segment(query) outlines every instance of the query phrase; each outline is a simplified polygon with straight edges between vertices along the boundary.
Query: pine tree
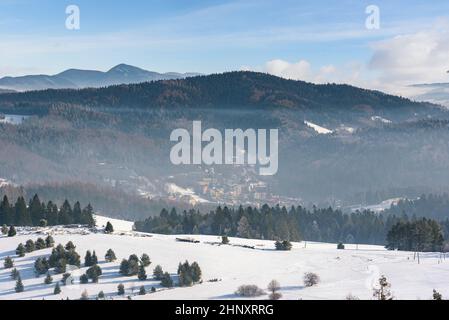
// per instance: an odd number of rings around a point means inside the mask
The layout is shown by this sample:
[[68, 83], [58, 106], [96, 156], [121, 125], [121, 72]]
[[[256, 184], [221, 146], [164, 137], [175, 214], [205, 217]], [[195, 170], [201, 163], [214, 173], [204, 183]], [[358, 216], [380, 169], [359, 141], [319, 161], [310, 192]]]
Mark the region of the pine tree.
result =
[[129, 273], [129, 264], [128, 260], [124, 259], [123, 259], [120, 265], [119, 273], [122, 275], [127, 276]]
[[161, 282], [161, 286], [169, 288], [173, 287], [173, 281], [169, 273], [167, 271], [162, 277]]
[[[12, 209], [9, 203], [8, 197], [5, 195], [3, 198], [2, 202], [0, 204], [0, 224], [5, 225], [11, 225], [15, 223], [14, 219], [14, 215], [12, 211]], [[1, 233], [6, 234], [4, 233], [3, 232], [3, 228]]]
[[45, 212], [42, 208], [42, 205], [37, 193], [29, 203], [28, 209], [31, 220], [32, 225], [34, 226], [38, 226], [40, 221], [40, 220], [45, 219]]
[[117, 259], [115, 254], [113, 250], [111, 249], [109, 249], [106, 254], [105, 256], [105, 260], [108, 262], [112, 262], [116, 260]]
[[97, 283], [99, 278], [102, 274], [101, 266], [95, 265], [91, 267], [86, 271], [86, 274], [90, 280], [91, 279], [94, 283]]
[[193, 262], [191, 266], [191, 274], [193, 282], [196, 283], [200, 282], [202, 274], [202, 272], [197, 262]]
[[82, 221], [83, 223], [82, 215], [81, 206], [79, 202], [76, 202], [73, 208], [73, 215], [72, 213], [73, 219], [73, 223], [78, 224], [83, 224]]
[[105, 295], [103, 291], [101, 291], [97, 294], [99, 295], [97, 296], [99, 300], [101, 300], [105, 299]]
[[19, 257], [24, 257], [25, 255], [26, 250], [23, 244], [21, 242], [16, 249], [16, 255]]
[[146, 295], [146, 291], [144, 286], [141, 286], [139, 290], [139, 295]]
[[146, 280], [147, 278], [147, 277], [144, 265], [142, 264], [140, 264], [138, 274], [138, 279], [142, 281]]
[[16, 219], [15, 224], [21, 226], [33, 226], [30, 214], [25, 201], [23, 197], [19, 197], [15, 205], [15, 215]]
[[11, 257], [7, 256], [4, 261], [4, 268], [6, 269], [10, 269], [14, 267], [14, 262]]
[[144, 267], [146, 267], [150, 266], [151, 263], [150, 259], [148, 255], [144, 253], [141, 257], [141, 263], [142, 263]]
[[49, 269], [49, 264], [46, 258], [42, 258], [41, 257], [37, 258], [34, 264], [35, 274], [38, 276], [47, 273]]
[[14, 226], [10, 226], [8, 233], [8, 237], [12, 237], [16, 236], [16, 230]]
[[73, 279], [71, 278], [71, 274], [69, 273], [64, 273], [62, 277], [61, 281], [63, 285], [71, 284], [73, 283]]
[[125, 293], [125, 289], [123, 284], [119, 284], [117, 288], [118, 292], [117, 290], [118, 295], [124, 295]]
[[45, 277], [44, 283], [48, 285], [52, 283], [53, 282], [53, 278], [51, 276], [49, 272], [47, 272], [46, 279]]
[[8, 228], [6, 224], [4, 224], [1, 228], [1, 232], [3, 235], [7, 235], [8, 233]]
[[17, 280], [17, 279], [19, 275], [19, 273], [17, 269], [15, 267], [11, 272], [11, 277], [13, 280]]
[[31, 252], [35, 251], [35, 244], [33, 240], [27, 240], [25, 246], [26, 251], [27, 253], [31, 253]]
[[154, 270], [153, 273], [153, 275], [154, 279], [159, 281], [163, 279], [162, 278], [164, 274], [162, 267], [159, 265], [157, 265]]
[[89, 277], [86, 275], [88, 274], [84, 274], [80, 276], [80, 283], [83, 284], [87, 284], [89, 281]]
[[61, 289], [59, 283], [60, 282], [57, 282], [54, 289], [54, 295], [59, 295], [61, 293]]
[[226, 236], [222, 236], [222, 244], [225, 245], [229, 244], [229, 242], [230, 242], [228, 237]]
[[45, 240], [46, 246], [48, 248], [49, 248], [53, 247], [55, 242], [52, 236], [48, 235]]
[[96, 265], [98, 264], [98, 260], [95, 250], [94, 250], [92, 255], [92, 259], [91, 262], [92, 260], [92, 265]]
[[35, 249], [38, 250], [42, 250], [46, 248], [46, 244], [45, 240], [41, 239], [43, 238], [38, 238], [35, 243]]
[[73, 223], [72, 210], [68, 200], [65, 200], [63, 204], [60, 209], [58, 219], [59, 219], [59, 223], [63, 225], [69, 225]]
[[89, 267], [93, 265], [92, 260], [92, 255], [90, 251], [91, 250], [87, 250], [84, 260], [85, 261], [84, 263], [85, 267]]
[[20, 274], [17, 277], [16, 285], [15, 287], [15, 291], [16, 293], [20, 293], [24, 291], [24, 287], [22, 282]]
[[74, 242], [70, 241], [66, 244], [65, 249], [68, 251], [77, 249], [76, 248], [76, 246], [72, 243]]
[[109, 234], [114, 232], [114, 229], [112, 224], [108, 221], [105, 228], [105, 233], [109, 233]]

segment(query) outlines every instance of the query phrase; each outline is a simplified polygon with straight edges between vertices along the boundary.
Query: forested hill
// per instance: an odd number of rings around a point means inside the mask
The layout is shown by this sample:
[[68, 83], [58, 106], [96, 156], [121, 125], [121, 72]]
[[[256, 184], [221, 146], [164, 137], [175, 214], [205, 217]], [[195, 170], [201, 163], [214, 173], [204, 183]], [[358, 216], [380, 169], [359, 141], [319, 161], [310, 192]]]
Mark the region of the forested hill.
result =
[[104, 88], [73, 90], [69, 89], [36, 91], [0, 95], [0, 108], [25, 106], [30, 104], [46, 106], [56, 103], [65, 103], [92, 106], [145, 108], [178, 106], [187, 107], [211, 107], [224, 106], [239, 107], [243, 106], [296, 108], [300, 110], [309, 110], [320, 111], [324, 109], [341, 109], [365, 112], [373, 111], [378, 112], [384, 109], [411, 108], [417, 111], [432, 105], [423, 103], [417, 103], [403, 98], [345, 85], [328, 84], [318, 85], [300, 81], [288, 80], [262, 73], [248, 72], [231, 72], [220, 74], [194, 77], [185, 79], [150, 82], [135, 84], [113, 86]]

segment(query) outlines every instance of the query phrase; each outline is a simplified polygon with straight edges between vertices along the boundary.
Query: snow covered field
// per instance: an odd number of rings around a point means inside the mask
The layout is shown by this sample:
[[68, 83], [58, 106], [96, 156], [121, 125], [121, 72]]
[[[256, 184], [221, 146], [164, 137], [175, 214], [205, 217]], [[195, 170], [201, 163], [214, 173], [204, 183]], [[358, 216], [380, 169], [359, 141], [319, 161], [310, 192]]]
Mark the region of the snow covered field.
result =
[[[345, 250], [337, 250], [335, 244], [313, 243], [294, 243], [291, 251], [275, 251], [273, 241], [254, 240], [230, 238], [230, 245], [218, 245], [213, 243], [220, 242], [220, 238], [213, 236], [188, 236], [200, 241], [200, 243], [189, 243], [175, 241], [178, 236], [150, 235], [131, 231], [123, 232], [118, 231], [112, 235], [93, 233], [86, 229], [67, 229], [60, 227], [21, 231], [13, 238], [0, 237], [0, 299], [78, 299], [85, 289], [93, 299], [102, 289], [109, 299], [119, 299], [116, 293], [118, 283], [124, 283], [126, 291], [126, 296], [131, 295], [133, 299], [240, 299], [234, 293], [241, 284], [255, 284], [264, 289], [273, 278], [280, 282], [283, 299], [344, 299], [349, 293], [363, 299], [371, 299], [373, 285], [381, 275], [385, 275], [392, 286], [392, 291], [396, 299], [431, 299], [433, 288], [442, 293], [444, 298], [449, 296], [449, 287], [447, 283], [449, 271], [449, 259], [440, 261], [439, 254], [421, 254], [421, 265], [413, 260], [413, 252], [390, 252], [378, 246], [360, 245], [358, 250], [352, 245], [347, 245]], [[99, 258], [99, 264], [103, 271], [98, 284], [79, 284], [78, 277], [85, 272], [85, 268], [72, 272], [76, 280], [74, 285], [61, 287], [62, 291], [61, 295], [53, 295], [54, 284], [44, 285], [44, 276], [36, 278], [33, 271], [34, 262], [37, 257], [50, 255], [51, 249], [32, 252], [21, 258], [15, 257], [15, 249], [19, 243], [24, 243], [29, 239], [35, 240], [39, 237], [45, 237], [47, 233], [53, 234], [56, 244], [73, 241], [83, 263], [86, 250], [95, 250]], [[151, 280], [152, 269], [159, 264], [174, 277], [175, 283], [178, 263], [186, 260], [190, 262], [197, 261], [202, 269], [204, 282], [189, 288], [162, 289], [157, 281]], [[118, 274], [120, 260], [134, 253], [140, 255], [147, 252], [153, 263], [146, 269], [150, 279], [146, 281], [140, 281], [135, 277], [124, 277]], [[15, 282], [10, 277], [11, 270], [3, 269], [3, 261], [6, 256], [12, 256], [22, 277], [25, 288], [24, 293], [14, 293]], [[316, 272], [322, 280], [316, 287], [305, 288], [303, 284], [303, 276], [305, 272]], [[109, 263], [104, 262], [104, 254], [110, 247], [114, 250], [118, 258], [117, 262]], [[140, 285], [145, 285], [148, 292], [153, 285], [158, 291], [141, 297], [137, 295]], [[255, 246], [254, 250], [234, 245], [246, 245]], [[54, 282], [60, 280], [62, 275], [53, 275]], [[217, 279], [216, 283], [207, 281]], [[266, 295], [258, 298], [268, 299]]]

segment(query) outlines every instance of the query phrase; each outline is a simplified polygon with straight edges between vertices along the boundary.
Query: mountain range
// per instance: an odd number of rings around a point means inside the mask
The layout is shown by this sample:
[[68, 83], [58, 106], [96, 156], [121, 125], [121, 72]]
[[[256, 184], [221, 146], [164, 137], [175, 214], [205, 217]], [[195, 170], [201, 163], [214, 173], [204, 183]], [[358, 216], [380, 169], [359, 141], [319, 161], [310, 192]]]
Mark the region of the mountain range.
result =
[[152, 71], [148, 71], [140, 68], [125, 64], [119, 64], [106, 72], [91, 70], [69, 69], [55, 75], [29, 75], [17, 77], [4, 77], [0, 79], [0, 91], [5, 90], [23, 91], [53, 89], [78, 89], [91, 87], [96, 88], [122, 84], [126, 84], [155, 81], [160, 80], [179, 79], [199, 75], [196, 73], [178, 73], [174, 72], [166, 73], [160, 73]]

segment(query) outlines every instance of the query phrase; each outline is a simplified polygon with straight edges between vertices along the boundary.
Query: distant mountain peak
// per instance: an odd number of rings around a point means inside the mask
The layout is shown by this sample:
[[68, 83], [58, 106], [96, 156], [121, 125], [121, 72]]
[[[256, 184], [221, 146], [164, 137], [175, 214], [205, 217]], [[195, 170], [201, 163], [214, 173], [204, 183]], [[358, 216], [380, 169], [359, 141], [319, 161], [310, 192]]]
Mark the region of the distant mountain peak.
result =
[[188, 73], [185, 74], [172, 72], [166, 73], [161, 73], [149, 71], [127, 64], [122, 63], [115, 66], [106, 72], [95, 70], [87, 70], [71, 68], [55, 75], [30, 75], [18, 77], [5, 77], [0, 79], [0, 89], [6, 90], [25, 91], [52, 89], [80, 89], [90, 87], [96, 88], [122, 84], [130, 84], [163, 80], [180, 79], [200, 74]]

